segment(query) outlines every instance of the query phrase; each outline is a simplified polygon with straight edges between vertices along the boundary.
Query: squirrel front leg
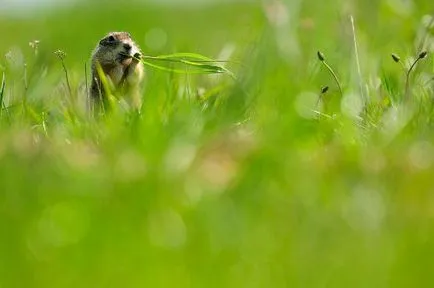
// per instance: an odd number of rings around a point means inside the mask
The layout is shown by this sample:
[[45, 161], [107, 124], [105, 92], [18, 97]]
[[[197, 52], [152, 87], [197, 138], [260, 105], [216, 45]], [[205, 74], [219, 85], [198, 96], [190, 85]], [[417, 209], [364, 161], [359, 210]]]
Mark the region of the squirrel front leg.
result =
[[140, 109], [141, 105], [141, 90], [140, 83], [143, 78], [144, 74], [144, 69], [143, 65], [140, 61], [141, 56], [140, 53], [135, 53], [131, 63], [126, 69], [124, 73], [124, 79], [125, 83], [124, 83], [127, 87], [127, 93], [131, 95], [129, 95], [130, 100], [130, 104], [136, 109]]

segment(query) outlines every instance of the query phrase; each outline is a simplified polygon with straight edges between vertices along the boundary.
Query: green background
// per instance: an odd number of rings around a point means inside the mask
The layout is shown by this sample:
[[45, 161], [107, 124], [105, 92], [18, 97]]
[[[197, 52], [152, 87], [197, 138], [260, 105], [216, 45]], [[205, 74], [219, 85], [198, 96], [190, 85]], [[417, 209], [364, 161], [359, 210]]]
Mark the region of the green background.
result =
[[[0, 123], [0, 287], [430, 287], [434, 279], [434, 204], [433, 87], [434, 66], [431, 56], [421, 60], [409, 78], [409, 100], [404, 102], [406, 71], [422, 50], [433, 51], [432, 1], [269, 1], [160, 4], [136, 1], [96, 1], [11, 12], [0, 5], [0, 75], [5, 81]], [[83, 106], [90, 54], [100, 38], [110, 31], [129, 31], [147, 56], [189, 51], [215, 58], [229, 56], [227, 67], [235, 73], [236, 81], [225, 75], [178, 75], [147, 68], [142, 115], [118, 109], [97, 122], [87, 116]], [[344, 95], [315, 54], [320, 50], [339, 78]], [[61, 61], [54, 54], [58, 49], [66, 53], [64, 61], [71, 88], [67, 87]], [[398, 53], [404, 66], [392, 61], [391, 53]], [[39, 39], [37, 52], [28, 43]], [[323, 86], [329, 86], [327, 94], [319, 95]], [[354, 16], [355, 36], [349, 16]]]

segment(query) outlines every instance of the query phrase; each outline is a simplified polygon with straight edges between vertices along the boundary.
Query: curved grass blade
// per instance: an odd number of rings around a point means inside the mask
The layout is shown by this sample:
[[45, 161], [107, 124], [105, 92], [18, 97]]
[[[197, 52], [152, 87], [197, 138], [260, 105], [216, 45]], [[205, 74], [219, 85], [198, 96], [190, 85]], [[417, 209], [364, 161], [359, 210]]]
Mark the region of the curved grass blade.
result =
[[[203, 66], [198, 68], [203, 68], [201, 69], [197, 69], [193, 70], [189, 69], [183, 70], [174, 68], [170, 68], [165, 66], [163, 66], [148, 62], [149, 61], [142, 60], [142, 62], [146, 65], [159, 70], [167, 72], [171, 72], [179, 74], [210, 74], [223, 73], [222, 69], [216, 70], [218, 69], [211, 69], [211, 67], [207, 67]], [[198, 67], [197, 65], [193, 65], [189, 64], [192, 66]], [[184, 62], [179, 62], [182, 63]], [[183, 63], [186, 64], [188, 63]]]
[[[199, 54], [193, 53], [175, 53], [173, 54], [164, 55], [156, 56], [142, 56], [142, 59], [140, 59], [144, 64], [156, 69], [168, 72], [172, 72], [180, 74], [218, 74], [225, 73], [229, 75], [233, 78], [235, 78], [234, 74], [226, 68], [218, 65], [214, 65], [211, 63], [224, 62], [226, 61], [217, 61], [205, 56]], [[171, 62], [182, 64], [188, 66], [194, 67], [194, 70], [188, 69], [183, 70], [155, 64], [150, 62], [149, 60], [153, 60]]]
[[181, 53], [176, 53], [164, 55], [156, 56], [145, 56], [147, 57], [151, 57], [157, 59], [182, 59], [189, 58], [193, 60], [195, 59], [198, 60], [206, 61], [215, 62], [215, 60], [203, 55], [195, 53], [183, 52], [179, 52]]
[[189, 53], [173, 53], [175, 54], [162, 55], [156, 56], [142, 55], [142, 59], [146, 59], [160, 61], [174, 62], [177, 63], [181, 62], [185, 60], [190, 61], [188, 60], [193, 61], [199, 63], [233, 63], [237, 64], [242, 65], [242, 63], [238, 61], [228, 60], [215, 60], [199, 54]]

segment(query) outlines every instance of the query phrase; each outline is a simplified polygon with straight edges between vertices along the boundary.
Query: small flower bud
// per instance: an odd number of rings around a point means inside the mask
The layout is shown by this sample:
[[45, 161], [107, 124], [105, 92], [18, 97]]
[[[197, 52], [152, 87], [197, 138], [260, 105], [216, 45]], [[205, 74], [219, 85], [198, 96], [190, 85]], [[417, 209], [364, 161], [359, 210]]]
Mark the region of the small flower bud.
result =
[[55, 55], [61, 60], [62, 60], [66, 57], [66, 53], [64, 51], [58, 50], [54, 52]]
[[317, 56], [320, 61], [324, 61], [325, 59], [324, 54], [322, 52], [318, 51], [317, 54]]
[[29, 46], [34, 49], [36, 49], [38, 46], [40, 42], [39, 40], [36, 40], [29, 42]]

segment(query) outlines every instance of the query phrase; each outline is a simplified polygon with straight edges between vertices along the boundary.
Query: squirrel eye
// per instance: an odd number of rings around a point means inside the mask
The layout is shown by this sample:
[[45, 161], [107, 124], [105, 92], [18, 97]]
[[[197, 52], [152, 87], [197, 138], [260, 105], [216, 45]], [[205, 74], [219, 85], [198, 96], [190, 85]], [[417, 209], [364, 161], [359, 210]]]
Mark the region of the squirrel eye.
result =
[[100, 45], [105, 46], [109, 46], [107, 45], [114, 44], [112, 43], [116, 41], [116, 40], [114, 36], [111, 35], [105, 38], [100, 41]]

